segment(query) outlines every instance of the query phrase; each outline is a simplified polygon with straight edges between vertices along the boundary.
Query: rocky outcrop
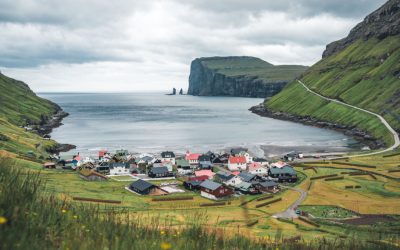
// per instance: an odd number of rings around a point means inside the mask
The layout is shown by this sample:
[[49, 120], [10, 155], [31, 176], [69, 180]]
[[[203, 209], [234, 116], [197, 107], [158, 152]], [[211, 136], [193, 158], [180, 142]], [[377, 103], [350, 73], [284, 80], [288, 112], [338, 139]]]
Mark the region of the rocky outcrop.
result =
[[[206, 62], [215, 58], [199, 58], [192, 61], [189, 79], [188, 95], [205, 96], [226, 96], [249, 97], [265, 98], [270, 97], [280, 92], [287, 83], [294, 78], [288, 76], [287, 79], [270, 81], [263, 79], [256, 75], [246, 73], [247, 68], [243, 70], [243, 74], [239, 74], [234, 76], [230, 76], [220, 72], [207, 66]], [[232, 60], [232, 58], [242, 59], [247, 57], [226, 57], [227, 59]], [[270, 65], [269, 67], [276, 67], [266, 62], [263, 63]], [[237, 69], [240, 73], [240, 68]]]
[[331, 43], [327, 45], [326, 49], [323, 53], [323, 58], [342, 50], [351, 44], [356, 40], [360, 39], [367, 40], [373, 37], [380, 39], [384, 39], [388, 36], [391, 36], [400, 34], [400, 0], [390, 0], [381, 7], [366, 17], [362, 22], [357, 25], [352, 29], [347, 37], [337, 41]]

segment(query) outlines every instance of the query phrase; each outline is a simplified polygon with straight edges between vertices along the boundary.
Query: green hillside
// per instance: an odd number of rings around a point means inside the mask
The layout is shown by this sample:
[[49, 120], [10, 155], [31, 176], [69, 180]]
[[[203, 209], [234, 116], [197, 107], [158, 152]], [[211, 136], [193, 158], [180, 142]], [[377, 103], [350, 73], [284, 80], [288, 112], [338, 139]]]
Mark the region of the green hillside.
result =
[[46, 150], [47, 148], [55, 146], [57, 142], [50, 140], [45, 140], [36, 133], [28, 132], [19, 126], [27, 125], [40, 124], [46, 121], [55, 113], [60, 110], [59, 106], [45, 99], [39, 97], [24, 83], [8, 77], [0, 73], [0, 151], [3, 150], [26, 157], [28, 152], [32, 153], [29, 156], [34, 158], [47, 155]]
[[57, 111], [60, 110], [59, 106], [45, 99], [39, 97], [24, 83], [8, 77], [0, 73], [0, 117], [5, 118], [12, 123], [16, 125], [39, 124], [48, 118]]
[[293, 79], [298, 76], [305, 71], [309, 67], [298, 65], [274, 65], [255, 57], [241, 56], [243, 57], [215, 57], [207, 58], [203, 59], [203, 63], [209, 68], [217, 72], [231, 77], [242, 76], [252, 76], [267, 81], [287, 81]]
[[[383, 115], [395, 130], [400, 131], [400, 36], [397, 30], [392, 31], [393, 35], [388, 32], [381, 34], [381, 30], [388, 30], [397, 19], [400, 12], [398, 8], [393, 8], [397, 1], [389, 1], [382, 7], [367, 17], [365, 21], [356, 26], [350, 33], [348, 37], [328, 46], [332, 53], [324, 53], [325, 57], [306, 71], [301, 78], [302, 82], [306, 84], [310, 89], [324, 96], [337, 99], [342, 101]], [[336, 122], [345, 125], [355, 126], [390, 144], [392, 140], [386, 129], [376, 117], [348, 107], [327, 101], [306, 91], [306, 89], [295, 80], [281, 92], [265, 103], [266, 107], [271, 110], [284, 112], [301, 116], [309, 116], [324, 121]], [[368, 30], [371, 35], [364, 37], [367, 32], [360, 32], [360, 30]]]

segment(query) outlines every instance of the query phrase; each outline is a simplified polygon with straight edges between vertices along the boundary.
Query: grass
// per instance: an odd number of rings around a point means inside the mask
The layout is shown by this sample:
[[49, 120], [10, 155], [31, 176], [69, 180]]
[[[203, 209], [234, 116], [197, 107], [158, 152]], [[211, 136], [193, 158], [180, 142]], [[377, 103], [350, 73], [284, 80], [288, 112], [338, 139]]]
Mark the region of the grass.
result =
[[276, 82], [289, 81], [293, 79], [298, 76], [305, 71], [308, 67], [304, 66], [294, 65], [279, 65], [275, 66], [258, 58], [252, 57], [212, 57], [210, 58], [201, 58], [202, 62], [209, 68], [217, 72], [225, 75], [231, 77], [246, 76], [255, 77], [259, 78], [268, 82]]
[[346, 218], [350, 218], [356, 216], [356, 213], [352, 212], [352, 211], [335, 206], [319, 205], [303, 205], [298, 207], [300, 208], [299, 209], [312, 215], [315, 217], [324, 218], [342, 218], [340, 219]]
[[[348, 103], [383, 115], [395, 129], [400, 130], [400, 107], [396, 97], [399, 93], [400, 83], [395, 74], [400, 68], [398, 62], [400, 58], [400, 35], [388, 37], [382, 40], [372, 39], [365, 41], [357, 41], [342, 51], [321, 60], [306, 71], [301, 79], [310, 89], [325, 96], [338, 99]], [[297, 82], [292, 82], [281, 92], [266, 102], [266, 106], [270, 109], [302, 116], [311, 116], [319, 120], [333, 122], [349, 126], [353, 126], [369, 133], [376, 138], [383, 140], [388, 145], [392, 145], [393, 139], [386, 129], [376, 117], [336, 103], [329, 102], [308, 92]]]

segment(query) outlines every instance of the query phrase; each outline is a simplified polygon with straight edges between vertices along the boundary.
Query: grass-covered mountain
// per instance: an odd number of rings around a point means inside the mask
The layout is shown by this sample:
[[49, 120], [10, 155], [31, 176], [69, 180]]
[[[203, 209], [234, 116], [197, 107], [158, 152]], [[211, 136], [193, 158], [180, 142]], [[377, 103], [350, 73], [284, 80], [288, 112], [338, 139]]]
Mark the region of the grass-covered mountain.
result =
[[275, 66], [256, 57], [238, 56], [232, 57], [219, 57], [199, 58], [192, 61], [189, 79], [189, 85], [188, 94], [192, 95], [211, 96], [232, 96], [259, 97], [263, 98], [272, 96], [279, 92], [287, 83], [304, 72], [307, 68], [306, 66], [290, 65], [283, 65]]
[[[58, 105], [47, 100], [39, 97], [30, 89], [28, 85], [20, 81], [15, 80], [0, 73], [0, 154], [11, 153], [21, 155], [26, 155], [26, 153], [32, 151], [35, 156], [46, 155], [46, 150], [56, 145], [55, 141], [45, 140], [40, 136], [38, 132], [28, 132], [20, 126], [30, 125], [34, 129], [38, 129], [42, 128], [41, 132], [45, 132], [47, 128], [53, 126], [60, 121], [65, 114]], [[52, 119], [55, 114], [62, 114], [56, 119]]]
[[[324, 96], [337, 99], [342, 101], [383, 115], [393, 128], [400, 132], [400, 0], [390, 0], [380, 8], [369, 15], [349, 33], [347, 37], [328, 45], [321, 60], [311, 67], [302, 75], [301, 80], [312, 90]], [[371, 135], [390, 144], [392, 140], [386, 129], [376, 117], [354, 109], [330, 102], [308, 92], [296, 81], [292, 81], [283, 91], [265, 103], [266, 109], [275, 112], [282, 112], [295, 116], [299, 119], [306, 117], [324, 121], [337, 123], [352, 128], [356, 128], [367, 132]]]

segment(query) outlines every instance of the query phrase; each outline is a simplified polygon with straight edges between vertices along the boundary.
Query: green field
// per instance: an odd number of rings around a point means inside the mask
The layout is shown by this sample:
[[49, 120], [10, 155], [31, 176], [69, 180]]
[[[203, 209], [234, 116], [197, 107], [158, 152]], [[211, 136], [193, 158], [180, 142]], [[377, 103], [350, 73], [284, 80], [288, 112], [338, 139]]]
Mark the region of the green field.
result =
[[303, 73], [308, 67], [304, 66], [296, 65], [273, 65], [258, 58], [252, 57], [225, 57], [221, 58], [217, 57], [213, 57], [211, 58], [202, 58], [202, 63], [206, 65], [209, 68], [217, 72], [231, 77], [242, 76], [251, 76], [259, 78], [264, 80], [268, 82], [281, 81], [289, 81], [293, 79]]

